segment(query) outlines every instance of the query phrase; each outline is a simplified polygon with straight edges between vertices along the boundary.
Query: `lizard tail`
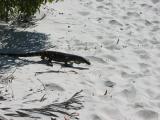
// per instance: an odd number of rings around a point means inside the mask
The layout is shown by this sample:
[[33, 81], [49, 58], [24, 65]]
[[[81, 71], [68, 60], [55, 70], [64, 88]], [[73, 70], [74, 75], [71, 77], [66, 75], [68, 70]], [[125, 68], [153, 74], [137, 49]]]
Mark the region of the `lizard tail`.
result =
[[39, 56], [40, 54], [40, 52], [34, 52], [32, 53], [0, 53], [0, 55], [5, 55], [10, 56], [13, 57], [11, 56], [16, 57], [26, 57], [35, 56]]

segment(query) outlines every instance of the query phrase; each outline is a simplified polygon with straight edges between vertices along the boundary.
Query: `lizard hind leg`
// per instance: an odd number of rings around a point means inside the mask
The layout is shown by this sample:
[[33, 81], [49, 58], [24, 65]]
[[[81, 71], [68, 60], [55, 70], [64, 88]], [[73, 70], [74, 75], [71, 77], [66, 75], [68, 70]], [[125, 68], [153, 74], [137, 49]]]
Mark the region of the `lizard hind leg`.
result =
[[45, 56], [43, 55], [41, 55], [41, 59], [44, 60], [45, 60]]
[[51, 63], [52, 63], [52, 59], [48, 58], [48, 62]]
[[50, 59], [47, 60], [47, 65], [52, 66], [53, 66], [52, 60]]
[[52, 61], [52, 60], [44, 55], [41, 55], [41, 59], [46, 62], [47, 65], [49, 66], [53, 66]]

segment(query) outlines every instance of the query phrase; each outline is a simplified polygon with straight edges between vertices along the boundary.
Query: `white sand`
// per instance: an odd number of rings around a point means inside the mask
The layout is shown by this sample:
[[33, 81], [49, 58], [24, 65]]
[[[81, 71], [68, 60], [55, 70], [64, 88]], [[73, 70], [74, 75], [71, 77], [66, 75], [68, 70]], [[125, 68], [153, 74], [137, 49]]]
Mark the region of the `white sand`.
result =
[[[52, 67], [47, 66], [40, 64], [31, 64], [23, 66], [17, 68], [16, 72], [13, 74], [15, 78], [11, 84], [14, 97], [8, 101], [4, 101], [0, 106], [1, 107], [11, 107], [16, 110], [17, 108], [42, 106], [55, 100], [62, 101], [67, 98], [69, 98], [77, 91], [83, 90], [82, 94], [84, 95], [83, 102], [84, 107], [80, 110], [76, 111], [79, 115], [80, 120], [160, 120], [160, 63], [159, 65], [160, 57], [160, 0], [63, 0], [65, 1], [54, 4], [48, 4], [41, 9], [41, 14], [46, 14], [45, 18], [37, 22], [37, 26], [26, 29], [31, 32], [35, 31], [49, 35], [49, 42], [51, 42], [54, 47], [50, 49], [65, 52], [71, 53], [83, 56], [89, 59], [92, 64], [91, 66], [85, 65], [76, 65], [74, 66], [89, 68], [89, 69], [83, 70], [68, 68], [62, 68], [56, 64]], [[25, 104], [22, 102], [36, 99], [40, 99], [45, 93], [47, 99], [43, 102], [38, 102]], [[41, 82], [48, 85], [44, 91], [35, 93], [30, 96], [27, 95], [39, 89], [43, 89]], [[62, 71], [62, 73], [46, 73], [35, 75], [36, 72], [40, 72], [51, 71], [49, 70]], [[50, 120], [50, 117], [40, 116], [45, 120]], [[24, 118], [7, 117], [17, 120], [18, 119], [23, 120]], [[37, 60], [37, 57], [33, 58], [25, 58], [23, 59]], [[108, 94], [105, 95], [106, 89]], [[61, 119], [65, 119], [63, 115]], [[1, 114], [5, 113], [3, 110]], [[30, 91], [31, 88], [34, 91]]]

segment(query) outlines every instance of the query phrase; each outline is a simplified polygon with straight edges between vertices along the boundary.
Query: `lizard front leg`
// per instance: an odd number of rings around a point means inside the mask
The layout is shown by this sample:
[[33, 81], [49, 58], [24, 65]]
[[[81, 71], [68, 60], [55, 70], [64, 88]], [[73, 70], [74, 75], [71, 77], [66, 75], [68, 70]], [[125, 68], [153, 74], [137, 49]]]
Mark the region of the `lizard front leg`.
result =
[[47, 61], [47, 65], [52, 66], [53, 66], [52, 61], [52, 59], [48, 59]]
[[63, 66], [66, 67], [72, 67], [73, 66], [73, 62], [69, 62], [65, 61]]

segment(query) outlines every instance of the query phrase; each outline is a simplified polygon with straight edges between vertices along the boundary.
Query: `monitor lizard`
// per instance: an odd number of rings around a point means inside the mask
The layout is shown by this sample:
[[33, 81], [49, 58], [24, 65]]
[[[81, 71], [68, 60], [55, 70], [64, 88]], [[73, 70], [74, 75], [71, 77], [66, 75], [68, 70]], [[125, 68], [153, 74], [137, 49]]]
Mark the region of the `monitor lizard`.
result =
[[39, 52], [35, 52], [21, 53], [0, 53], [0, 55], [5, 55], [15, 57], [29, 57], [36, 56], [40, 56], [42, 60], [47, 60], [50, 64], [52, 61], [61, 62], [62, 62], [66, 65], [76, 63], [76, 64], [85, 63], [89, 65], [92, 64], [88, 61], [90, 60], [88, 60], [83, 57], [77, 55], [60, 52], [54, 51], [37, 51]]

